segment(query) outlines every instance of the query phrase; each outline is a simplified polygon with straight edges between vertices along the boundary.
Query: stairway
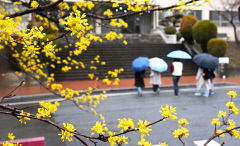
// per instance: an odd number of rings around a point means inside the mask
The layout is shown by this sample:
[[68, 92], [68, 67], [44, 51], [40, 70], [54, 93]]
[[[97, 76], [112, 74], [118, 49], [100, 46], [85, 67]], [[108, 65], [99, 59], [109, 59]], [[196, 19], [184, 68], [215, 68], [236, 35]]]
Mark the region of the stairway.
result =
[[[181, 50], [186, 51], [184, 45], [180, 44], [166, 44], [161, 42], [159, 43], [136, 42], [131, 43], [126, 46], [121, 43], [114, 42], [114, 43], [93, 44], [81, 55], [77, 57], [72, 57], [77, 60], [84, 62], [87, 68], [76, 70], [74, 69], [70, 71], [65, 73], [60, 71], [61, 66], [56, 66], [58, 67], [51, 72], [55, 73], [56, 80], [60, 81], [67, 80], [84, 80], [89, 79], [88, 76], [89, 73], [94, 73], [101, 78], [104, 78], [109, 70], [119, 69], [120, 68], [124, 68], [124, 72], [119, 75], [119, 78], [130, 78], [134, 77], [134, 73], [131, 69], [131, 64], [134, 59], [140, 56], [143, 56], [151, 58], [154, 57], [159, 57], [165, 60], [168, 64], [170, 69], [172, 59], [165, 56], [170, 52], [176, 50]], [[197, 66], [190, 60], [182, 60], [184, 66], [183, 75], [195, 75], [197, 70]], [[106, 61], [106, 65], [102, 66], [99, 65], [97, 70], [95, 71], [89, 69], [90, 65], [90, 61], [97, 55], [100, 55], [100, 61]], [[171, 76], [170, 70], [169, 68], [167, 72], [162, 73], [162, 76]], [[60, 55], [64, 58], [66, 51], [62, 51]], [[149, 77], [149, 69], [147, 69], [146, 76]]]

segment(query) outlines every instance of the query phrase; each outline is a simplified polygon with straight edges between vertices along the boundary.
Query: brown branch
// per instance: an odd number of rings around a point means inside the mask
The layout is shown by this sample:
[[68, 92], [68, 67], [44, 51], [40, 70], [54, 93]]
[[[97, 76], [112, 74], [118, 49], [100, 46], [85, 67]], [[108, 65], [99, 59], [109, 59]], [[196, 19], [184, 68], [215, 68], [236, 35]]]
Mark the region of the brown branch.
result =
[[222, 134], [228, 133], [233, 130], [238, 129], [240, 128], [240, 126], [227, 130], [224, 131], [224, 132], [216, 134], [216, 133], [212, 136], [205, 142], [203, 146], [207, 146], [208, 143], [217, 137], [218, 137]]
[[[35, 115], [31, 114], [29, 115], [31, 116], [26, 116], [18, 114], [21, 113], [21, 112], [22, 111], [15, 108], [13, 108], [7, 105], [0, 104], [0, 108], [11, 111], [11, 112], [0, 111], [0, 113], [5, 114], [7, 114], [15, 116], [15, 117], [20, 116], [26, 117], [37, 120], [45, 122], [54, 126], [61, 130], [64, 130], [80, 136], [90, 139], [92, 139], [94, 138], [86, 135], [84, 135], [82, 134], [76, 130], [77, 131], [70, 131], [54, 122], [48, 119], [44, 118], [37, 118]], [[14, 111], [14, 115], [13, 113]]]
[[[91, 17], [96, 19], [107, 20], [122, 18], [129, 16], [138, 14], [143, 13], [157, 11], [161, 11], [171, 9], [178, 7], [180, 7], [176, 4], [171, 6], [160, 8], [162, 7], [158, 8], [148, 9], [140, 11], [125, 13], [126, 14], [116, 15], [111, 17], [101, 16], [93, 14], [86, 14], [86, 16]], [[193, 3], [194, 1], [196, 2], [201, 0], [191, 0], [185, 3], [185, 5], [187, 5]]]
[[185, 144], [179, 136], [178, 138], [183, 145], [184, 146], [185, 146]]
[[56, 6], [60, 3], [64, 1], [62, 0], [58, 0], [58, 1], [48, 4], [49, 5], [40, 6], [36, 8], [29, 8], [25, 10], [19, 11], [13, 14], [9, 14], [4, 17], [7, 17], [13, 18], [19, 16], [20, 16], [31, 13], [38, 11], [42, 11], [48, 9], [49, 9]]
[[15, 96], [11, 94], [24, 84], [25, 81], [23, 79], [20, 84], [15, 88], [11, 91], [5, 96], [1, 98], [0, 103], [2, 103], [5, 98], [8, 98], [13, 96]]

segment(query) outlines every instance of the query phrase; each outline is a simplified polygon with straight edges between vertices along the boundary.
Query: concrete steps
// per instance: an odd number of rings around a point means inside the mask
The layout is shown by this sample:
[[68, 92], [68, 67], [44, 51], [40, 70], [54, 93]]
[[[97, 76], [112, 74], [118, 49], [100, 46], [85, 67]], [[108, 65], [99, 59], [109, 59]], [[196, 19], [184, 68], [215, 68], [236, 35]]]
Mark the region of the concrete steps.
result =
[[[120, 68], [124, 68], [124, 72], [119, 75], [119, 78], [131, 78], [134, 76], [134, 72], [131, 69], [131, 64], [134, 59], [140, 56], [145, 56], [150, 58], [155, 57], [159, 57], [165, 60], [168, 64], [170, 68], [173, 59], [165, 57], [170, 52], [176, 50], [182, 50], [187, 51], [182, 44], [175, 44], [153, 43], [149, 43], [139, 42], [137, 43], [133, 43], [126, 46], [121, 43], [114, 43], [92, 44], [88, 49], [88, 50], [81, 55], [76, 57], [77, 56], [71, 57], [77, 60], [85, 63], [86, 68], [84, 69], [74, 70], [74, 69], [66, 73], [60, 71], [61, 66], [58, 65], [56, 69], [52, 70], [55, 74], [56, 80], [62, 81], [65, 80], [84, 80], [89, 79], [88, 76], [89, 73], [94, 73], [101, 78], [104, 78], [109, 70], [119, 69]], [[197, 70], [196, 65], [190, 60], [182, 60], [184, 67], [183, 75], [195, 75]], [[97, 65], [98, 69], [96, 70], [90, 70], [89, 67], [91, 66], [90, 61], [93, 60], [96, 55], [100, 55], [100, 61], [106, 61], [107, 64], [105, 66]], [[63, 50], [60, 55], [64, 58], [68, 55], [66, 48], [64, 52]], [[164, 76], [171, 76], [170, 69], [163, 73], [161, 74]], [[146, 73], [146, 76], [149, 76], [149, 68]]]

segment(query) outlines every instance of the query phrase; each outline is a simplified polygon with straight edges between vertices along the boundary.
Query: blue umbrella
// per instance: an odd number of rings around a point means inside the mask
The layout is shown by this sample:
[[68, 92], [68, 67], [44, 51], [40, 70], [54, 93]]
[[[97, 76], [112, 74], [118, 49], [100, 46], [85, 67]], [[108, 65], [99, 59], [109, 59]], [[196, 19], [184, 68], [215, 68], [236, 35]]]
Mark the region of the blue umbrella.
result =
[[150, 63], [149, 65], [150, 67], [153, 71], [162, 72], [166, 71], [168, 69], [168, 65], [167, 64], [163, 59], [156, 57], [149, 59]]
[[167, 54], [167, 57], [171, 58], [182, 59], [192, 59], [192, 58], [187, 52], [180, 50], [175, 50], [177, 51], [173, 51]]
[[139, 57], [135, 59], [134, 59], [132, 63], [132, 66], [131, 67], [133, 71], [140, 72], [147, 68], [148, 66], [149, 68], [149, 59], [146, 57]]
[[193, 60], [198, 66], [210, 69], [214, 69], [218, 66], [219, 62], [218, 58], [211, 55], [207, 53], [202, 53], [195, 55], [193, 58]]

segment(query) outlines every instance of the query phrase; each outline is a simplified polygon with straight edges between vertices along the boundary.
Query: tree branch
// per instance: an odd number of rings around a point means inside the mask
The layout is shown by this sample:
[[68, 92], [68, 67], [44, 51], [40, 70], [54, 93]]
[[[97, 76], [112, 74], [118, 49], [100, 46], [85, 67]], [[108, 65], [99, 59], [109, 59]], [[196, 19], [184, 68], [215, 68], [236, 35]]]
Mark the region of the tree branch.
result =
[[38, 11], [43, 11], [43, 10], [51, 8], [56, 6], [60, 3], [64, 1], [62, 0], [58, 0], [58, 1], [48, 4], [49, 5], [40, 6], [36, 8], [29, 8], [25, 10], [21, 11], [19, 11], [13, 14], [9, 14], [4, 17], [7, 17], [13, 18], [19, 16], [20, 16], [31, 13]]

